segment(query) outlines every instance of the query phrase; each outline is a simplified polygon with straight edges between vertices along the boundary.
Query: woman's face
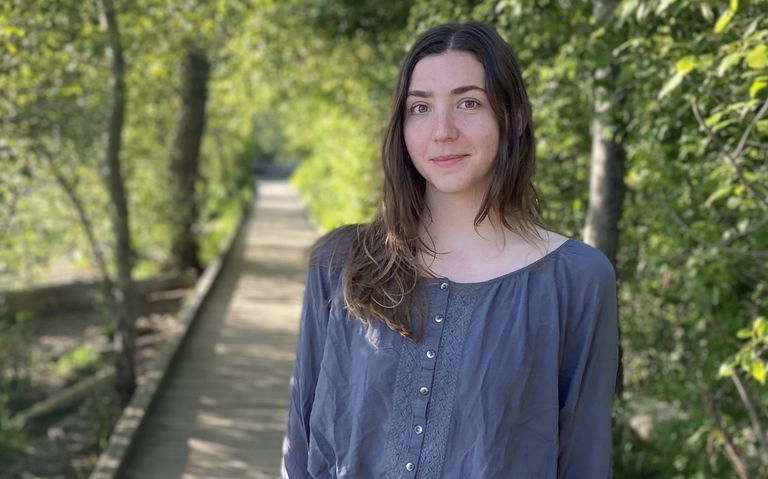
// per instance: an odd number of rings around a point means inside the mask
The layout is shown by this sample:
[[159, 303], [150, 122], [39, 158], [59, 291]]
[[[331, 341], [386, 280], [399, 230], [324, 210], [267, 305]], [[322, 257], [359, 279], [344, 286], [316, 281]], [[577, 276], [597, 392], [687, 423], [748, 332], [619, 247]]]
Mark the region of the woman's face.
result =
[[439, 194], [481, 195], [486, 191], [499, 145], [499, 126], [485, 90], [485, 72], [481, 63], [470, 52], [450, 51], [443, 54], [426, 56], [417, 63], [411, 76], [407, 95], [404, 125], [404, 134], [407, 150], [416, 169], [426, 179], [428, 196]]

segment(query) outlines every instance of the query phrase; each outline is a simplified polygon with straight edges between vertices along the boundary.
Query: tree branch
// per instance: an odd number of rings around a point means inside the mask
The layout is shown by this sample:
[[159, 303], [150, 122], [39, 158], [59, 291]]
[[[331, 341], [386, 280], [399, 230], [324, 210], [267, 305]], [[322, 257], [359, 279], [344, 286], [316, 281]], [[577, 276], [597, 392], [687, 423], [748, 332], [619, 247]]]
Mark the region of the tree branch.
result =
[[747, 410], [753, 429], [761, 447], [760, 457], [763, 464], [768, 465], [768, 442], [766, 439], [765, 433], [757, 415], [754, 405], [754, 403], [740, 377], [735, 370], [730, 376], [739, 394], [741, 400]]
[[736, 149], [732, 152], [728, 152], [726, 146], [716, 137], [712, 131], [706, 124], [702, 117], [698, 104], [695, 97], [691, 97], [691, 103], [694, 115], [701, 128], [704, 130], [710, 140], [721, 148], [721, 151], [738, 176], [741, 181], [749, 190], [760, 204], [768, 211], [768, 201], [754, 186], [745, 176], [741, 168], [737, 165], [736, 160], [743, 152], [745, 144], [749, 134], [756, 123], [768, 109], [768, 99], [763, 104], [752, 120], [743, 134]]
[[743, 133], [738, 143], [735, 151], [730, 154], [731, 158], [737, 158], [741, 155], [743, 151], [749, 135], [756, 124], [765, 113], [768, 109], [768, 98], [767, 97], [760, 108], [750, 122], [747, 128]]
[[764, 226], [768, 225], [768, 216], [760, 221], [754, 224], [749, 228], [744, 231], [737, 234], [723, 241], [717, 243], [718, 246], [725, 246], [731, 243], [740, 238], [750, 235]]
[[731, 437], [723, 426], [720, 414], [713, 396], [708, 392], [704, 394], [703, 401], [704, 408], [710, 416], [713, 422], [713, 428], [722, 436], [726, 451], [726, 455], [734, 470], [740, 479], [749, 479], [748, 473], [745, 462], [739, 455]]
[[95, 235], [93, 229], [91, 222], [84, 205], [77, 193], [75, 185], [66, 177], [60, 167], [54, 160], [55, 156], [53, 152], [41, 142], [37, 146], [42, 153], [41, 156], [48, 166], [51, 173], [73, 206], [80, 221], [80, 225], [85, 233], [91, 248], [91, 252], [93, 260], [105, 283], [106, 291], [111, 291], [114, 285], [114, 281], [109, 272], [104, 254], [100, 244]]
[[738, 249], [725, 247], [721, 247], [717, 250], [724, 252], [733, 254], [737, 254], [750, 257], [761, 258], [768, 258], [768, 251], [761, 251], [753, 250], [743, 251]]

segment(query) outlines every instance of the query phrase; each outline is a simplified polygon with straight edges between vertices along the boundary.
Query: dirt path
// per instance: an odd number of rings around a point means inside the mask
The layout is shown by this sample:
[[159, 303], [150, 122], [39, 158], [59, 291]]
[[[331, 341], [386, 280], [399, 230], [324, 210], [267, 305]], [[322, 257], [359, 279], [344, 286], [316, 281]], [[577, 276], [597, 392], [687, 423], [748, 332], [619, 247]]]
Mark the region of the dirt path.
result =
[[288, 386], [292, 368], [305, 274], [305, 251], [318, 235], [296, 194], [285, 181], [270, 180], [260, 182], [257, 204], [232, 254], [188, 338], [169, 380], [165, 386], [129, 461], [125, 477], [141, 479], [279, 478], [280, 451], [287, 408]]

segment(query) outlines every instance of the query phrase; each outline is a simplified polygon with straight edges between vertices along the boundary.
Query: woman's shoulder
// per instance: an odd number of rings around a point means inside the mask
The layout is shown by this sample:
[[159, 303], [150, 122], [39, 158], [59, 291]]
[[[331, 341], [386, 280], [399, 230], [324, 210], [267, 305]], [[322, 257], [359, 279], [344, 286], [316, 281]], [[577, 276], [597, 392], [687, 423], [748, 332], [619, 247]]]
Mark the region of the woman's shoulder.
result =
[[569, 238], [557, 249], [558, 255], [565, 266], [568, 274], [580, 282], [616, 282], [616, 277], [615, 268], [611, 262], [603, 252], [597, 248], [576, 238]]
[[353, 247], [363, 224], [348, 224], [333, 229], [324, 234], [316, 240], [309, 250], [309, 265], [335, 269], [343, 266]]

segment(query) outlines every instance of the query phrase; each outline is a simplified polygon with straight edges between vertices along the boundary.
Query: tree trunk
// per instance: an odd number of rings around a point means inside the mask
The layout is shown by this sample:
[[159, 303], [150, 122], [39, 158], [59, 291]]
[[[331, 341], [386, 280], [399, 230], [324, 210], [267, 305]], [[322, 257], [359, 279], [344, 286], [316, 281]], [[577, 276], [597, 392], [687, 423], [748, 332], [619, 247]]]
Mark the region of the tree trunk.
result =
[[[619, 238], [619, 221], [622, 213], [624, 192], [625, 151], [622, 143], [625, 129], [616, 119], [622, 106], [622, 95], [615, 83], [620, 68], [612, 61], [609, 65], [597, 69], [594, 76], [595, 86], [593, 93], [593, 119], [591, 123], [592, 146], [589, 203], [587, 217], [583, 232], [584, 241], [601, 250], [615, 267]], [[593, 12], [600, 26], [611, 21], [615, 5], [615, 0], [600, 0], [595, 3]], [[619, 343], [619, 364], [616, 381], [616, 394], [620, 397], [623, 390], [623, 350]], [[609, 55], [615, 46], [610, 39], [614, 35], [606, 35], [608, 44], [604, 45]], [[606, 26], [607, 30], [611, 31], [610, 27]]]
[[190, 268], [200, 273], [202, 268], [198, 258], [198, 232], [195, 227], [198, 220], [198, 201], [195, 192], [195, 186], [199, 177], [199, 166], [200, 148], [205, 126], [205, 113], [209, 73], [210, 68], [205, 53], [194, 48], [190, 47], [187, 52], [184, 63], [184, 84], [182, 96], [182, 110], [171, 155], [169, 172], [170, 206], [172, 233], [170, 266], [181, 274]]
[[[621, 96], [614, 85], [619, 69], [613, 61], [608, 65], [597, 69], [594, 74], [593, 105], [593, 119], [591, 123], [592, 146], [589, 203], [587, 217], [583, 233], [583, 237], [587, 243], [601, 250], [615, 266], [619, 235], [619, 221], [622, 213], [624, 189], [625, 151], [620, 139], [626, 129], [616, 121], [617, 113], [622, 106]], [[600, 25], [609, 22], [615, 6], [615, 0], [600, 0], [595, 3], [594, 14]], [[608, 34], [608, 43], [605, 47], [609, 55], [614, 46]]]
[[[601, 250], [615, 266], [618, 248], [619, 232], [619, 221], [621, 216], [624, 191], [624, 176], [625, 152], [623, 146], [615, 141], [613, 133], [615, 125], [609, 124], [599, 117], [595, 117], [591, 124], [592, 143], [589, 206], [583, 233], [585, 242]], [[597, 113], [598, 104], [596, 103], [595, 108]]]
[[106, 160], [106, 180], [112, 207], [112, 223], [116, 241], [115, 251], [117, 263], [117, 287], [114, 292], [117, 306], [116, 312], [118, 324], [115, 336], [116, 367], [116, 389], [123, 405], [127, 404], [136, 386], [134, 361], [135, 353], [135, 320], [138, 315], [138, 300], [132, 278], [133, 254], [131, 246], [127, 200], [120, 165], [121, 138], [125, 112], [126, 87], [125, 80], [125, 69], [119, 28], [116, 14], [112, 0], [102, 0], [103, 8], [103, 21], [108, 37], [108, 54], [111, 58], [111, 80], [112, 110], [109, 118]]

